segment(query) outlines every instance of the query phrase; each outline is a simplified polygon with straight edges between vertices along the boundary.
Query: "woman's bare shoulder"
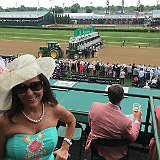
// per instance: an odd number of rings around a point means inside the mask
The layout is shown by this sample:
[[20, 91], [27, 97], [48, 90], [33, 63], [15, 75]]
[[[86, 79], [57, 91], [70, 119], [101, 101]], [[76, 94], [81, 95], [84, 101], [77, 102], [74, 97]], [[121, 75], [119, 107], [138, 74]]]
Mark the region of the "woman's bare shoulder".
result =
[[52, 113], [57, 116], [61, 115], [65, 110], [66, 112], [66, 110], [62, 105], [58, 104], [54, 105], [50, 104], [48, 105], [47, 106], [47, 107], [51, 113]]
[[5, 128], [3, 127], [7, 128], [5, 127], [9, 125], [9, 121], [7, 117], [3, 112], [1, 115], [0, 113], [0, 127], [1, 127]]
[[4, 112], [0, 114], [0, 121], [3, 120], [8, 119], [7, 116], [8, 115]]
[[3, 122], [6, 118], [3, 112], [2, 114], [1, 112], [0, 117], [0, 124], [3, 123]]
[[57, 105], [50, 103], [46, 105], [50, 110], [57, 111], [59, 111], [64, 107], [59, 104], [55, 104]]

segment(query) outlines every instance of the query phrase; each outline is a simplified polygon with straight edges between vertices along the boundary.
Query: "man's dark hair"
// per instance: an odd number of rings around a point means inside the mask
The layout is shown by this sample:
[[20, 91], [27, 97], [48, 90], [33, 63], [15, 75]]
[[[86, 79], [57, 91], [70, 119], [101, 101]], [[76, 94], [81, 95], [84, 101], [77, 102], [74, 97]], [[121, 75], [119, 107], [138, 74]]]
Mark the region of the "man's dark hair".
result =
[[116, 104], [120, 103], [124, 95], [124, 91], [122, 86], [118, 84], [115, 84], [111, 85], [108, 89], [108, 97], [110, 102], [114, 104]]

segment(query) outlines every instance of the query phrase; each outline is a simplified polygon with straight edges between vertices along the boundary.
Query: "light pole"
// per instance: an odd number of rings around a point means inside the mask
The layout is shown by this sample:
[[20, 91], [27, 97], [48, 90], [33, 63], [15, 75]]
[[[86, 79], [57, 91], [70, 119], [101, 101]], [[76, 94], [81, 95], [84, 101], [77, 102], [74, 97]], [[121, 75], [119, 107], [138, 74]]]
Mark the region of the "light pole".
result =
[[56, 25], [56, 21], [55, 12], [55, 5], [54, 0], [49, 0], [53, 2], [53, 10], [54, 8], [53, 12], [54, 16], [54, 21]]
[[38, 5], [37, 10], [40, 8], [39, 1], [39, 0], [38, 1]]
[[65, 6], [65, 3], [63, 3], [63, 10]]
[[139, 9], [140, 14], [141, 12], [141, 0], [138, 0], [137, 2], [137, 6]]
[[124, 14], [124, 0], [122, 0], [122, 8], [121, 13]]
[[17, 0], [15, 0], [16, 10], [17, 8]]
[[109, 0], [108, 0], [104, 3], [106, 3], [106, 14], [109, 14], [110, 13], [109, 4]]

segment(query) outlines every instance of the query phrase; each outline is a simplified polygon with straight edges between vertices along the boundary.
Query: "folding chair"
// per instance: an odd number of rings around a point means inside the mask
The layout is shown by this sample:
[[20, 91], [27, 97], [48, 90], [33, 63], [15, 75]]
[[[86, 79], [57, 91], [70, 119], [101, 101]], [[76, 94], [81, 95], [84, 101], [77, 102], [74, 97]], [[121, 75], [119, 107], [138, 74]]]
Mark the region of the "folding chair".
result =
[[[94, 148], [95, 143], [97, 145], [98, 145], [110, 147], [117, 147], [126, 145], [129, 146], [130, 142], [129, 140], [125, 138], [119, 139], [112, 139], [100, 138], [96, 138], [92, 140], [91, 145], [91, 160], [105, 160], [105, 158], [104, 158], [98, 154], [98, 152], [96, 148]], [[128, 149], [127, 155], [122, 158], [121, 160], [128, 160], [129, 158], [129, 151]]]
[[[72, 138], [72, 142], [73, 142], [72, 146], [70, 148], [69, 152], [71, 155], [72, 157], [72, 154], [78, 155], [79, 156], [79, 160], [81, 160], [81, 156], [83, 144], [82, 145], [83, 139], [83, 138], [85, 135], [86, 124], [82, 123], [76, 122], [76, 125], [73, 137]], [[60, 139], [62, 140], [65, 136], [66, 124], [65, 124], [61, 122], [59, 122], [57, 126], [59, 140]], [[74, 147], [74, 142], [80, 143], [79, 144], [79, 153], [73, 152], [71, 152], [71, 148], [73, 145]]]
[[135, 142], [130, 144], [129, 149], [135, 151], [142, 152], [148, 154], [148, 153], [150, 149], [149, 147], [150, 141], [154, 136], [154, 133], [140, 131], [138, 136]]

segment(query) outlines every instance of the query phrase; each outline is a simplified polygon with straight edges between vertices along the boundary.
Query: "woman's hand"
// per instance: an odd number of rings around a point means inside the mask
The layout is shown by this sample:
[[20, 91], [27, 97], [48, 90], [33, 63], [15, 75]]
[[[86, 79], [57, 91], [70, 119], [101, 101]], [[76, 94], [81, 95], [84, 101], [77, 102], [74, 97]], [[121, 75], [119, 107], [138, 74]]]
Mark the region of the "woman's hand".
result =
[[61, 148], [53, 152], [53, 153], [56, 157], [55, 160], [67, 160], [68, 158], [68, 148], [64, 148], [63, 145]]

